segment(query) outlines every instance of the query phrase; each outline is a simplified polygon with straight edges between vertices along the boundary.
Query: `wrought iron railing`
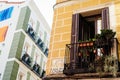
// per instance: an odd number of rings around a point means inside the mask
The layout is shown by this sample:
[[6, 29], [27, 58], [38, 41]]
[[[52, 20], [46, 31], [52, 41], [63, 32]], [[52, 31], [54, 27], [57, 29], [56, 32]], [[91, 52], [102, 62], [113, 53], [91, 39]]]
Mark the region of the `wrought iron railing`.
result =
[[23, 53], [22, 59], [21, 59], [24, 64], [29, 67], [31, 67], [31, 60], [30, 56], [26, 53], [24, 55]]
[[[112, 55], [116, 57], [117, 60], [118, 58], [118, 43], [116, 38], [113, 39], [110, 40], [112, 41], [106, 42], [102, 41], [100, 42], [99, 40], [99, 44], [97, 41], [92, 41], [80, 42], [71, 44], [67, 44], [66, 46], [65, 57], [65, 61], [63, 73], [66, 74], [72, 74], [81, 73], [96, 72], [98, 67], [101, 66], [101, 69], [103, 64], [104, 66], [104, 57], [108, 55]], [[115, 49], [112, 51], [110, 50]]]
[[26, 32], [27, 32], [27, 33], [30, 37], [36, 44], [47, 57], [48, 55], [48, 51], [49, 51], [47, 46], [45, 46], [45, 43], [41, 40], [40, 36], [37, 36], [37, 34], [29, 24]]
[[39, 64], [35, 63], [32, 68], [32, 70], [36, 75], [41, 76], [40, 74], [41, 66], [40, 68]]
[[[44, 77], [45, 73], [45, 71], [41, 69], [40, 65], [35, 62], [35, 63], [32, 67], [32, 61], [30, 56], [26, 53], [24, 54], [23, 55], [20, 61], [27, 67], [32, 71], [39, 77], [41, 78]], [[39, 72], [42, 71], [42, 73]]]

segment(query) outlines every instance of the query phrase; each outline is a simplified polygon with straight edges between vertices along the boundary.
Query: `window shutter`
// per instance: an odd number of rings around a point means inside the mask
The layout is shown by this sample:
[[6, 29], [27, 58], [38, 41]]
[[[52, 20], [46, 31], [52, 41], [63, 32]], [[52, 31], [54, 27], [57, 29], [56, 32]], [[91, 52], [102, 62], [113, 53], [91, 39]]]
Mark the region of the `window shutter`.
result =
[[97, 31], [98, 28], [97, 25], [97, 20], [95, 20], [95, 34], [99, 33]]
[[110, 28], [109, 19], [109, 8], [107, 7], [105, 8], [103, 8], [102, 13], [102, 29], [109, 29]]
[[[72, 24], [71, 37], [71, 44], [73, 44], [71, 47], [70, 56], [70, 61], [71, 63], [76, 63], [76, 58], [75, 53], [77, 53], [78, 49], [77, 50], [77, 45], [75, 45], [76, 42], [77, 44], [79, 37], [78, 39], [79, 33], [79, 18], [80, 14], [73, 14], [72, 17]], [[72, 65], [73, 65], [74, 64], [72, 64]]]
[[72, 23], [71, 36], [71, 43], [74, 43], [75, 37], [75, 15], [72, 15]]
[[79, 32], [79, 20], [80, 14], [74, 14], [72, 17], [72, 25], [71, 38], [71, 43], [77, 43], [78, 42]]

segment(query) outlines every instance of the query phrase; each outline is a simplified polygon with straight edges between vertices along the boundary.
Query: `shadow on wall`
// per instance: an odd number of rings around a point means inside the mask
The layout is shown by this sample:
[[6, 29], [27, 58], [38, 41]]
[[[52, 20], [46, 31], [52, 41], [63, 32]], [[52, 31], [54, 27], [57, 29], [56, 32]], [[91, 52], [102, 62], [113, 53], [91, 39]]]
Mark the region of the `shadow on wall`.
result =
[[0, 74], [0, 80], [1, 78], [1, 72]]

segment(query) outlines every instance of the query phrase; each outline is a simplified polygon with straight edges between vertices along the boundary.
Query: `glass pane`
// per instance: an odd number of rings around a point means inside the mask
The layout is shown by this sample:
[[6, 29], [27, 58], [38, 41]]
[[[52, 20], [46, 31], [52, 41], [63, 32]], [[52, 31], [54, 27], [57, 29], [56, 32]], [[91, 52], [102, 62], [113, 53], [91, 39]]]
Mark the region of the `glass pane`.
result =
[[97, 19], [97, 33], [101, 34], [99, 33], [101, 33], [100, 30], [102, 29], [102, 25], [101, 21], [103, 21], [99, 19], [98, 21]]

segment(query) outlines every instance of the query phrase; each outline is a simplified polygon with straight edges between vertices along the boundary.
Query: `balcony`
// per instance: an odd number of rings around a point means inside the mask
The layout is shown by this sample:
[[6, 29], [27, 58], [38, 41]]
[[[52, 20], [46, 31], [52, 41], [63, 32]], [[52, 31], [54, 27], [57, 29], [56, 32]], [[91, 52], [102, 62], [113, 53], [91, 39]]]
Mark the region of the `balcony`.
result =
[[31, 66], [31, 58], [30, 57], [26, 52], [22, 57], [21, 61], [28, 67], [30, 68]]
[[35, 63], [32, 68], [33, 72], [39, 76], [40, 76], [40, 70], [41, 70], [40, 66], [36, 63]]
[[46, 45], [45, 47], [45, 44], [41, 39], [39, 36], [37, 36], [36, 32], [35, 32], [31, 26], [32, 25], [28, 25], [28, 28], [26, 32], [30, 37], [36, 44], [45, 55], [48, 56], [48, 49]]
[[43, 70], [41, 75], [40, 71], [42, 70], [39, 64], [35, 63], [32, 67], [32, 61], [30, 56], [26, 53], [24, 54], [23, 54], [22, 58], [20, 60], [25, 66], [33, 72], [39, 77], [41, 78], [44, 77], [45, 73], [45, 71]]
[[28, 27], [27, 31], [30, 37], [34, 40], [35, 40], [35, 32], [32, 27]]
[[45, 73], [45, 69], [44, 71], [43, 69], [41, 77], [44, 77], [46, 72]]
[[[66, 45], [65, 60], [63, 73], [67, 75], [79, 74], [86, 73], [97, 73], [99, 71], [103, 71], [103, 73], [105, 69], [105, 65], [109, 66], [110, 65], [106, 63], [110, 63], [112, 65], [117, 65], [118, 70], [116, 71], [119, 71], [120, 69], [119, 70], [118, 54], [118, 42], [116, 38], [113, 38], [109, 41], [98, 40], [92, 41], [87, 41], [81, 42], [70, 44], [68, 44]], [[115, 59], [110, 62], [107, 62], [109, 58], [107, 57], [110, 56], [110, 58]], [[110, 51], [113, 50], [114, 48], [114, 50], [115, 51]], [[115, 53], [113, 54], [112, 52], [113, 52]]]

